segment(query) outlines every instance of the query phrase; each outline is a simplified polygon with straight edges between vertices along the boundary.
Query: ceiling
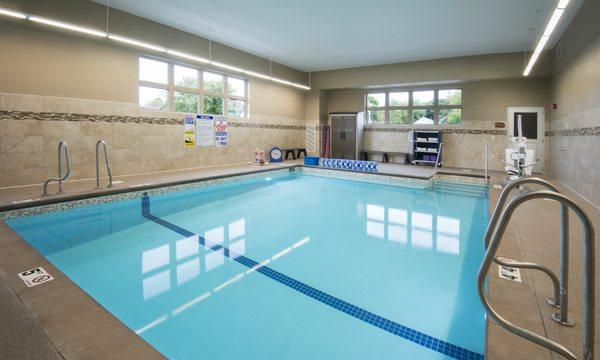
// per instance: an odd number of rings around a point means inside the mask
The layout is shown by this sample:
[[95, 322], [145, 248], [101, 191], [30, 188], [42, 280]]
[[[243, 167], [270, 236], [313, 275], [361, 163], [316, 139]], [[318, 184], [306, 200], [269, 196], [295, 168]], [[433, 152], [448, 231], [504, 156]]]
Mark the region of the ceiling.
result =
[[[240, 49], [304, 71], [313, 71], [439, 58], [530, 50], [537, 42], [559, 0], [257, 0], [94, 0], [103, 4], [109, 1], [112, 7]], [[566, 12], [547, 47], [551, 49], [584, 0], [571, 0]]]

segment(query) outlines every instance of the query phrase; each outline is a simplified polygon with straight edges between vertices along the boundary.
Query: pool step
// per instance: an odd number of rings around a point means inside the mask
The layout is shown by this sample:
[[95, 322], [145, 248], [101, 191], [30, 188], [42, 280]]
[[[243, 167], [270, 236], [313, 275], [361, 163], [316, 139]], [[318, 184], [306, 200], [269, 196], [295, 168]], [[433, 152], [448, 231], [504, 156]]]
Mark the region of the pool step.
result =
[[434, 190], [439, 192], [446, 193], [450, 193], [459, 195], [470, 196], [481, 196], [485, 194], [487, 190], [486, 186], [479, 184], [465, 184], [453, 182], [441, 181], [436, 181], [434, 186]]

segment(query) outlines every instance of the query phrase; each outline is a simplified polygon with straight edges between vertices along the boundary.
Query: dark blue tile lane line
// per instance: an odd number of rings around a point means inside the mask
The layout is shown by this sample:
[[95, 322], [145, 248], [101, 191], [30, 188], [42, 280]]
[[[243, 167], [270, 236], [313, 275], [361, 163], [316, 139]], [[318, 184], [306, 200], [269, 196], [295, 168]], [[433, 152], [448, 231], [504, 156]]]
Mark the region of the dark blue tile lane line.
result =
[[231, 251], [227, 248], [217, 244], [208, 244], [204, 238], [156, 216], [150, 213], [150, 197], [145, 194], [142, 198], [142, 215], [146, 218], [186, 237], [198, 236], [201, 245], [215, 251], [223, 250], [224, 255], [249, 268], [255, 268], [255, 271], [260, 273], [286, 286], [333, 308], [388, 332], [427, 348], [456, 359], [463, 360], [483, 360], [484, 356], [478, 353], [444, 341], [405, 326], [368, 311], [308, 285], [266, 266], [262, 266], [254, 260]]

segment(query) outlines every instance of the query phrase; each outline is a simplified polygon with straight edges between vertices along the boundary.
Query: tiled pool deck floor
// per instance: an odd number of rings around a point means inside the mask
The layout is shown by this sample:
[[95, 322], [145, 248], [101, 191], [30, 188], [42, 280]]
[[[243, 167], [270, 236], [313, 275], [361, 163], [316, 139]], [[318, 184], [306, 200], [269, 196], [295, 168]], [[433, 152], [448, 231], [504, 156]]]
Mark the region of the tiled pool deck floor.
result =
[[[0, 221], [0, 297], [2, 301], [0, 309], [0, 358], [95, 359], [119, 358], [128, 359], [145, 359], [164, 358], [158, 352], [98, 304], [25, 242], [4, 223]], [[550, 319], [552, 309], [545, 305], [545, 299], [552, 295], [551, 283], [539, 273], [522, 271], [523, 283], [499, 279], [495, 264], [490, 271], [490, 297], [493, 305], [503, 316], [517, 324], [559, 341], [580, 356], [581, 352], [582, 321], [581, 298], [582, 293], [581, 244], [581, 229], [571, 215], [571, 252], [570, 315], [577, 325], [573, 328], [560, 327]], [[515, 214], [498, 253], [501, 257], [543, 263], [558, 271], [559, 206], [543, 199], [524, 204]], [[488, 333], [486, 359], [514, 360], [519, 359], [560, 359], [561, 357], [507, 332], [492, 321], [488, 321]], [[118, 184], [125, 190], [131, 185], [153, 182], [173, 182], [256, 171], [257, 166], [241, 165], [197, 170], [133, 176], [127, 177], [126, 183]], [[16, 273], [41, 265], [54, 276], [55, 280], [30, 289], [17, 277]], [[0, 190], [0, 204], [10, 204], [14, 201], [38, 196], [40, 186]], [[600, 210], [558, 184], [560, 190], [572, 198], [587, 211], [596, 228], [600, 230]], [[89, 192], [90, 182], [68, 183], [69, 193], [61, 196], [82, 196]], [[501, 190], [492, 189], [490, 195], [490, 209], [494, 206]], [[492, 176], [492, 184], [503, 182], [501, 176]], [[296, 164], [288, 161], [282, 165], [270, 165], [274, 168]], [[406, 171], [405, 167], [398, 166], [396, 172]]]

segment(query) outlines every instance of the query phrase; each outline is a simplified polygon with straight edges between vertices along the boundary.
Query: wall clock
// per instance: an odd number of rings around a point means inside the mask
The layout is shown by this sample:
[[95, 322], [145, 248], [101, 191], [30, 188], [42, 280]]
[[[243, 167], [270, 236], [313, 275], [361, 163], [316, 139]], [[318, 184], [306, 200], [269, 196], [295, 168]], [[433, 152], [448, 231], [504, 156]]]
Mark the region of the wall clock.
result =
[[270, 162], [282, 162], [283, 160], [283, 155], [281, 150], [279, 147], [275, 146], [269, 152]]

